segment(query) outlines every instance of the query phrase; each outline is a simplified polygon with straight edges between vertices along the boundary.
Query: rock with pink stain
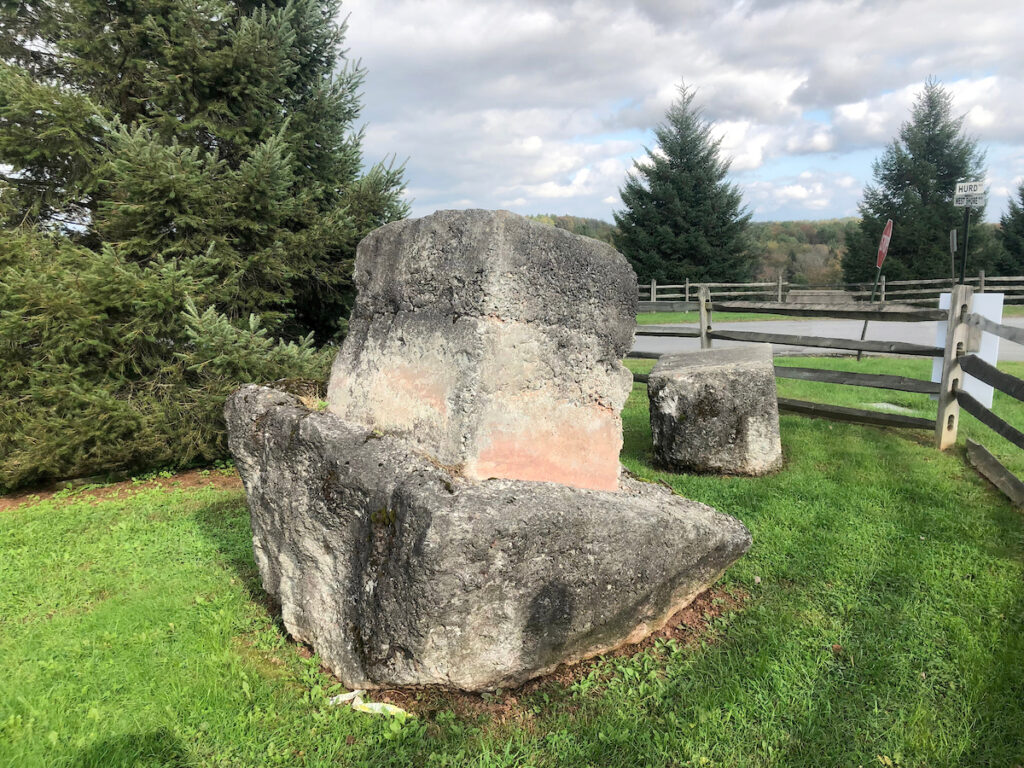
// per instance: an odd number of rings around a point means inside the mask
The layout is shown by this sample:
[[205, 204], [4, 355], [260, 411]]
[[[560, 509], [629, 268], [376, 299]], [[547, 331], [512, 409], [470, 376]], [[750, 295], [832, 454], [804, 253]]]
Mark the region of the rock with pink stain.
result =
[[329, 412], [308, 409], [295, 397], [261, 387], [245, 386], [229, 398], [225, 410], [229, 444], [248, 494], [255, 556], [264, 587], [272, 595], [291, 636], [310, 644], [348, 687], [440, 684], [472, 691], [514, 686], [557, 667], [637, 641], [659, 629], [748, 549], [751, 536], [741, 522], [620, 471], [621, 410], [633, 380], [620, 361], [631, 345], [635, 323], [636, 276], [612, 247], [503, 212], [466, 211], [389, 224], [368, 236], [358, 248], [355, 277], [359, 292], [348, 335], [335, 361], [328, 389]]
[[394, 222], [375, 231], [358, 246], [355, 274], [358, 296], [347, 336], [332, 369], [327, 398], [330, 412], [382, 433], [406, 438], [437, 462], [471, 480], [494, 478], [554, 482], [578, 488], [617, 490], [622, 439], [620, 413], [632, 385], [632, 376], [620, 361], [632, 345], [636, 307], [636, 276], [626, 260], [608, 244], [534, 222], [506, 211], [441, 211], [424, 218]]

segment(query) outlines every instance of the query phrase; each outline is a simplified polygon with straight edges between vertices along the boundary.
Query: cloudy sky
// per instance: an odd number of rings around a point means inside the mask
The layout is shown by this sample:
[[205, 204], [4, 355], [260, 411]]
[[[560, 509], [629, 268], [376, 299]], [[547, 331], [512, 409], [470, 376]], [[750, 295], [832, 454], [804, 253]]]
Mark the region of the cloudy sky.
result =
[[864, 184], [871, 180], [871, 164], [908, 116], [911, 103], [927, 77], [935, 76], [952, 92], [967, 129], [987, 151], [990, 220], [996, 220], [1024, 174], [1024, 2], [1014, 0], [633, 0], [347, 0], [349, 54], [367, 68], [363, 118], [368, 123], [364, 149], [369, 162], [392, 154], [407, 162], [407, 179], [415, 217], [443, 208], [505, 208], [521, 213], [565, 213], [611, 220], [627, 170], [653, 143], [652, 128], [662, 119], [681, 82], [691, 86], [732, 162], [732, 176], [757, 220], [815, 219], [854, 215]]

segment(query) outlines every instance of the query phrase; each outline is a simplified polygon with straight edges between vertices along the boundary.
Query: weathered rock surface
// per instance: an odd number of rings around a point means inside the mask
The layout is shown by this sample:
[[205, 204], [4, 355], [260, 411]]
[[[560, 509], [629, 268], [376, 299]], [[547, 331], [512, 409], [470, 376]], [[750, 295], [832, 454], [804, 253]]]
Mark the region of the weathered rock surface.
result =
[[750, 534], [740, 522], [660, 488], [620, 476], [621, 411], [633, 379], [620, 360], [632, 345], [636, 303], [635, 276], [624, 258], [609, 246], [503, 212], [450, 211], [382, 227], [359, 244], [356, 265], [357, 303], [328, 385], [329, 412], [309, 411], [290, 395], [251, 385], [233, 394], [225, 409], [230, 444], [248, 493], [256, 559], [265, 589], [280, 602], [284, 624], [293, 637], [310, 643], [346, 685], [362, 687], [439, 684], [474, 690], [516, 685], [557, 666], [644, 638], [705, 588], [750, 547]]
[[782, 463], [777, 396], [771, 346], [766, 344], [724, 349], [703, 350], [662, 356], [649, 376], [650, 419], [656, 459], [664, 466], [677, 470], [729, 474], [762, 475], [780, 468]]
[[292, 395], [250, 385], [231, 396], [225, 410], [231, 447], [249, 497], [256, 559], [266, 590], [280, 602], [285, 626], [295, 638], [310, 643], [346, 685], [364, 687], [439, 683], [473, 691], [515, 685], [558, 665], [643, 638], [710, 584], [751, 545], [749, 533], [741, 523], [659, 487], [623, 477], [619, 493], [568, 488], [557, 484], [500, 479], [474, 483], [452, 473], [416, 449], [412, 441], [378, 433], [330, 414], [305, 410]]
[[359, 291], [348, 334], [334, 363], [328, 389], [329, 410], [348, 420], [391, 435], [405, 436], [443, 465], [454, 467], [470, 479], [503, 478], [557, 482], [576, 487], [616, 491], [622, 442], [620, 412], [632, 387], [631, 374], [620, 362], [632, 344], [636, 307], [635, 275], [624, 258], [608, 245], [502, 211], [441, 211], [424, 218], [391, 223], [371, 233], [358, 247], [354, 278]]

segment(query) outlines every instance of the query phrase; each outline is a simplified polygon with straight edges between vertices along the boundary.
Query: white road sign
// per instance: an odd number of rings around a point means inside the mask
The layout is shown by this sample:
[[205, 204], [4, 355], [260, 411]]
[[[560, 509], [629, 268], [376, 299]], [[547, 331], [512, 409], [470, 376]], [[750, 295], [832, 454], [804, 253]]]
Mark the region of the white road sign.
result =
[[984, 182], [980, 181], [958, 182], [955, 189], [955, 196], [966, 195], [983, 195], [985, 192]]
[[958, 192], [954, 197], [954, 207], [981, 207], [985, 202], [985, 194], [962, 194]]

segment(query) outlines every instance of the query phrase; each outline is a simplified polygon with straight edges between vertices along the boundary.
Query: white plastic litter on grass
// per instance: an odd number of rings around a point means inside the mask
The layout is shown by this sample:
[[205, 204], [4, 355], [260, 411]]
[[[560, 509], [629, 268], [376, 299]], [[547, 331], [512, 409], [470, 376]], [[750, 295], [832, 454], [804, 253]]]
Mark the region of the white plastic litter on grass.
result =
[[361, 712], [372, 714], [386, 714], [399, 717], [408, 717], [409, 713], [397, 706], [385, 703], [375, 702], [364, 702], [362, 697], [367, 691], [359, 689], [347, 693], [338, 695], [329, 699], [330, 704], [335, 705], [350, 704], [352, 709]]

